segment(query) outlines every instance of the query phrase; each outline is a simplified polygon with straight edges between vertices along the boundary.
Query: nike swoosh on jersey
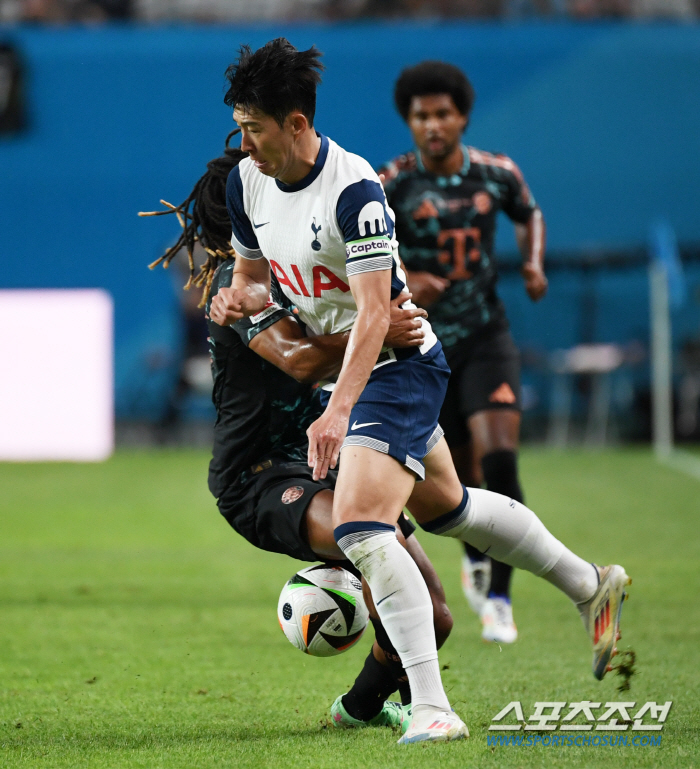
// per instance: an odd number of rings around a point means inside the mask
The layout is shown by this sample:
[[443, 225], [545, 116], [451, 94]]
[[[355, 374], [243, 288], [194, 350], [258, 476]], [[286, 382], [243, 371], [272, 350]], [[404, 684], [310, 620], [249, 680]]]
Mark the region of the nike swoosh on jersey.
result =
[[350, 429], [354, 431], [355, 430], [364, 427], [374, 425], [378, 425], [383, 424], [377, 422], [363, 423], [359, 424], [355, 421], [353, 425], [352, 425]]
[[254, 228], [257, 229], [269, 223], [269, 221], [264, 223], [258, 224], [253, 223]]

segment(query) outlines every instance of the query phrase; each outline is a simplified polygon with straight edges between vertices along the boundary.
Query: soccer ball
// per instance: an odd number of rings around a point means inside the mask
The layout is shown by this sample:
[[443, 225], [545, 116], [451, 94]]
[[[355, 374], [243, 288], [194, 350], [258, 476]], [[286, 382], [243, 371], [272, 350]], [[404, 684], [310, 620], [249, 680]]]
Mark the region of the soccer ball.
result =
[[298, 649], [313, 656], [326, 657], [337, 655], [352, 647], [362, 637], [370, 616], [363, 599], [361, 582], [351, 573], [339, 566], [317, 565], [299, 571], [283, 587], [278, 604], [278, 617], [279, 623], [288, 640]]

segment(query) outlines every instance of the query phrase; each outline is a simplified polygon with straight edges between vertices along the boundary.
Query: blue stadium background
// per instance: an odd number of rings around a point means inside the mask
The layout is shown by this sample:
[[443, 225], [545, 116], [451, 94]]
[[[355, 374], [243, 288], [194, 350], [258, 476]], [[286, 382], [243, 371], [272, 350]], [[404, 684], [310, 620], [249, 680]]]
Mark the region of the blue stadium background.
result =
[[[550, 251], [572, 254], [602, 249], [644, 249], [652, 222], [668, 218], [681, 242], [700, 243], [700, 28], [696, 26], [608, 24], [522, 24], [516, 26], [460, 23], [424, 25], [402, 24], [238, 28], [169, 27], [80, 29], [0, 28], [0, 38], [17, 44], [28, 70], [29, 130], [17, 138], [0, 138], [0, 209], [3, 227], [1, 287], [105, 287], [114, 296], [116, 312], [116, 400], [118, 417], [157, 420], [164, 409], [163, 393], [173, 386], [183, 331], [172, 276], [145, 268], [177, 234], [176, 221], [137, 218], [136, 211], [156, 209], [160, 197], [177, 203], [184, 198], [210, 158], [218, 154], [233, 123], [223, 100], [223, 73], [241, 42], [257, 46], [274, 36], [286, 35], [297, 47], [320, 46], [328, 69], [319, 96], [317, 128], [377, 165], [410, 146], [409, 134], [391, 106], [392, 85], [401, 68], [424, 58], [443, 58], [465, 67], [478, 93], [467, 142], [511, 155], [520, 165], [548, 219]], [[645, 270], [599, 271], [584, 279], [579, 271], [552, 273], [550, 294], [541, 305], [530, 305], [514, 272], [503, 277], [501, 292], [509, 309], [515, 337], [523, 345], [543, 352], [585, 341], [647, 341], [648, 302]], [[673, 319], [676, 342], [698, 332], [700, 268], [687, 267], [689, 304]], [[511, 229], [504, 221], [497, 245], [501, 254], [515, 250]]]

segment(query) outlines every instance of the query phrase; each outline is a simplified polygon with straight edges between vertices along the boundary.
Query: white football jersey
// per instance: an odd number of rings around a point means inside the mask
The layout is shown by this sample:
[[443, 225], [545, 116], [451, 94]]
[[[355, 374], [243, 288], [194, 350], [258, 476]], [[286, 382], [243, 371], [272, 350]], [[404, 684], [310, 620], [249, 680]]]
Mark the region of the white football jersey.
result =
[[[321, 147], [314, 167], [304, 179], [289, 186], [260, 172], [250, 158], [245, 158], [232, 170], [227, 182], [227, 204], [233, 231], [231, 242], [237, 253], [247, 259], [266, 258], [283, 291], [299, 310], [299, 316], [313, 335], [340, 333], [351, 329], [357, 314], [357, 308], [348, 284], [348, 276], [369, 271], [392, 270], [392, 298], [397, 297], [406, 286], [406, 277], [399, 260], [397, 244], [394, 238], [394, 217], [377, 176], [367, 161], [340, 148], [336, 143], [321, 135]], [[426, 337], [420, 351], [426, 352], [438, 341], [427, 322], [423, 320]], [[410, 302], [403, 307], [414, 307]]]

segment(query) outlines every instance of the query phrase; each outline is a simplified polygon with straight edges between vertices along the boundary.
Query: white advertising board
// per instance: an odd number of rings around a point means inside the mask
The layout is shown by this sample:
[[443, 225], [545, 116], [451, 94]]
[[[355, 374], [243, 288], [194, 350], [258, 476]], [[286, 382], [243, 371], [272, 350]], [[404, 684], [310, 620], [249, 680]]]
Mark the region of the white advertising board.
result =
[[103, 290], [0, 290], [0, 461], [99, 461], [111, 456], [114, 441], [113, 390], [113, 307], [110, 295]]

